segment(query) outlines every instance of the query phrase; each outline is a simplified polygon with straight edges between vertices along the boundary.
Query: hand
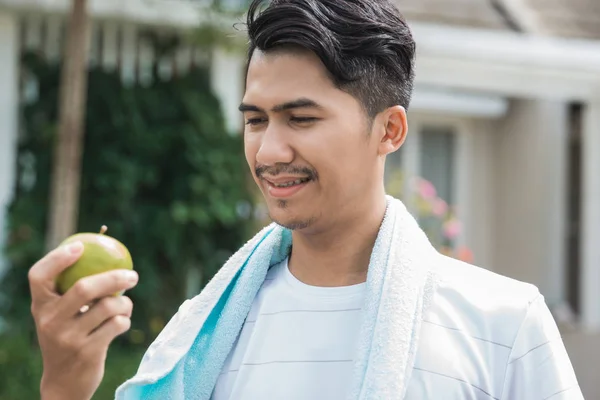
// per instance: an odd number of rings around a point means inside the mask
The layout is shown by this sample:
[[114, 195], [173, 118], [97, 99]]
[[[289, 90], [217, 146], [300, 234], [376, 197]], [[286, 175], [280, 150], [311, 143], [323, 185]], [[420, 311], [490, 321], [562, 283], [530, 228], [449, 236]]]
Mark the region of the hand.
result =
[[[29, 280], [32, 299], [31, 310], [35, 323], [43, 360], [43, 375], [40, 388], [43, 400], [59, 399], [64, 400], [89, 400], [100, 384], [104, 374], [104, 366], [109, 345], [115, 338], [129, 329], [133, 304], [130, 299], [124, 296], [116, 297], [112, 294], [132, 288], [137, 284], [138, 276], [134, 271], [124, 270], [115, 270], [83, 278], [62, 296], [57, 293], [55, 287], [55, 279], [64, 270], [73, 264], [83, 253], [83, 245], [78, 242], [70, 245], [57, 248], [36, 263], [29, 271]], [[83, 312], [88, 304], [89, 310]]]

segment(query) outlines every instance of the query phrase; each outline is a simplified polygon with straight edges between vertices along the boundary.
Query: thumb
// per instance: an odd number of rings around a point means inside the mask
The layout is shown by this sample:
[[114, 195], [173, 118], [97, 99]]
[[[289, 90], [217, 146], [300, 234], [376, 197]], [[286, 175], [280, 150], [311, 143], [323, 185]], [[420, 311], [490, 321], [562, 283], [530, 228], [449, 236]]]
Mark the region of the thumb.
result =
[[54, 249], [36, 263], [30, 270], [28, 275], [33, 302], [42, 300], [46, 297], [56, 295], [55, 281], [59, 274], [72, 265], [77, 261], [83, 252], [83, 244], [78, 241]]

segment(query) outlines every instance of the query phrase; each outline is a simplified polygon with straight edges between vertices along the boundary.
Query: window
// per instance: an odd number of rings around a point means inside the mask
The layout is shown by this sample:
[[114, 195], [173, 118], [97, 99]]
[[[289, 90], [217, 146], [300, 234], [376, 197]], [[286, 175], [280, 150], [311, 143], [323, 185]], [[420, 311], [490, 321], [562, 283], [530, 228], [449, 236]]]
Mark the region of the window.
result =
[[436, 189], [439, 197], [451, 205], [456, 202], [455, 193], [455, 135], [453, 129], [448, 127], [432, 127], [424, 126], [420, 132], [421, 140], [420, 171], [420, 176], [425, 179], [431, 182]]
[[449, 204], [454, 204], [459, 198], [456, 185], [457, 181], [456, 161], [457, 147], [457, 138], [455, 126], [451, 124], [445, 125], [417, 124], [414, 130], [410, 132], [404, 145], [395, 153], [388, 156], [386, 166], [386, 185], [390, 194], [397, 196], [401, 193], [401, 200], [409, 200], [413, 189], [410, 184], [399, 187], [399, 176], [403, 179], [413, 177], [419, 177], [431, 182], [435, 188], [439, 197]]
[[386, 189], [388, 193], [403, 200], [409, 209], [418, 220], [434, 246], [449, 252], [461, 250], [464, 239], [464, 231], [461, 220], [449, 219], [457, 203], [465, 203], [465, 197], [469, 189], [465, 182], [465, 169], [469, 166], [457, 159], [465, 143], [458, 135], [464, 128], [460, 123], [453, 121], [442, 121], [429, 118], [425, 120], [414, 120], [406, 141], [398, 153], [388, 156], [386, 168]]

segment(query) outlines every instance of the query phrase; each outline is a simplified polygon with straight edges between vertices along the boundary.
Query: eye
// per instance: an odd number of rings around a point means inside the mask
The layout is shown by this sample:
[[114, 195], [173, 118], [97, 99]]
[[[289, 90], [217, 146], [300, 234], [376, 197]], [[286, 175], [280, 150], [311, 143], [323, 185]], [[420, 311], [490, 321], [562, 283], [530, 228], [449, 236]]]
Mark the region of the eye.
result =
[[312, 117], [291, 117], [290, 120], [295, 123], [305, 124], [308, 123], [312, 123], [318, 121], [318, 118]]
[[258, 118], [248, 118], [246, 121], [246, 125], [253, 126], [255, 126], [263, 123], [267, 121], [266, 120], [265, 118], [260, 118], [256, 117]]

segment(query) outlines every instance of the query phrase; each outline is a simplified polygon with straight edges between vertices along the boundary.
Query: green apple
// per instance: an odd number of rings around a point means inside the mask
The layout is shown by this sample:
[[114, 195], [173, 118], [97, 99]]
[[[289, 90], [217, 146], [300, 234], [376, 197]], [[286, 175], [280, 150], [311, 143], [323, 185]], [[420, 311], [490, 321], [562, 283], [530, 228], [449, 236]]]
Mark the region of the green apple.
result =
[[[56, 286], [59, 293], [64, 294], [80, 279], [84, 277], [117, 269], [126, 269], [133, 270], [133, 262], [129, 251], [121, 242], [105, 234], [107, 230], [107, 226], [102, 226], [100, 233], [80, 233], [72, 235], [63, 241], [60, 245], [66, 245], [78, 241], [82, 242], [84, 249], [82, 255], [76, 262], [61, 273], [56, 280]], [[117, 293], [114, 295], [120, 295], [123, 293]]]

